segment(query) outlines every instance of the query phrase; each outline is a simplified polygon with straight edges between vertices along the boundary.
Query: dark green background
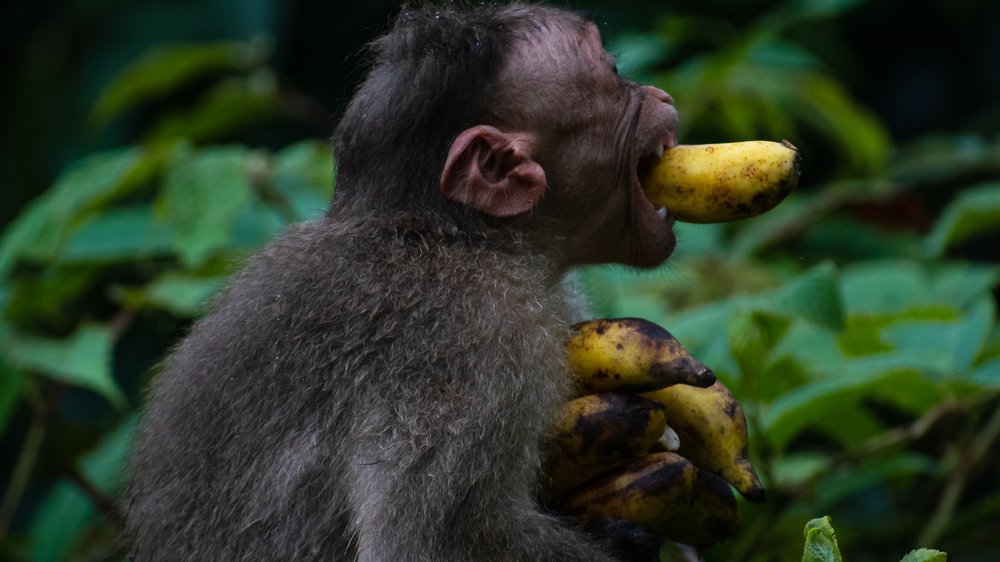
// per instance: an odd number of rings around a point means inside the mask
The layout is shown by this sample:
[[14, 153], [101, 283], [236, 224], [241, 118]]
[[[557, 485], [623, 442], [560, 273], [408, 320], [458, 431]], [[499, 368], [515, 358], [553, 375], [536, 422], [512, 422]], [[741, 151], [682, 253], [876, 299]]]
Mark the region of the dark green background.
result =
[[[729, 225], [678, 225], [680, 247], [669, 264], [645, 274], [616, 267], [587, 268], [578, 273], [598, 316], [642, 316], [666, 326], [732, 389], [748, 413], [753, 458], [768, 487], [769, 501], [760, 507], [740, 503], [745, 528], [738, 537], [705, 553], [706, 560], [799, 561], [803, 527], [809, 519], [831, 514], [848, 562], [897, 560], [917, 545], [948, 550], [951, 561], [999, 560], [1000, 477], [1000, 329], [996, 324], [1000, 250], [1000, 3], [990, 0], [715, 0], [695, 1], [568, 2], [593, 16], [625, 74], [673, 93], [682, 117], [681, 143], [787, 138], [800, 148], [806, 161], [799, 189], [781, 206], [760, 218]], [[314, 217], [328, 201], [332, 180], [328, 139], [338, 116], [364, 72], [360, 51], [398, 12], [397, 2], [55, 0], [51, 2], [5, 2], [0, 11], [0, 495], [0, 560], [118, 560], [114, 499], [143, 387], [165, 350], [186, 330], [204, 302], [244, 257], [289, 223]], [[109, 98], [170, 71], [179, 75], [100, 115]], [[214, 53], [251, 53], [199, 73], [177, 71]], [[170, 50], [179, 42], [197, 45], [193, 51]], [[212, 105], [219, 91], [234, 96]]]

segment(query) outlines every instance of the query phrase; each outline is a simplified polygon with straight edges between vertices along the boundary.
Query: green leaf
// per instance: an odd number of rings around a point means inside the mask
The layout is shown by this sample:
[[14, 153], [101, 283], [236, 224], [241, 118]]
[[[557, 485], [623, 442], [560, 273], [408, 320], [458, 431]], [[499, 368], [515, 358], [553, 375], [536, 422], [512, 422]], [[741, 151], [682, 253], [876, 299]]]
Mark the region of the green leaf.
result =
[[64, 171], [46, 194], [32, 202], [6, 230], [0, 242], [0, 273], [9, 269], [17, 258], [22, 257], [45, 262], [54, 259], [71, 228], [80, 215], [126, 193], [146, 180], [153, 171], [148, 160], [148, 153], [138, 148], [131, 148], [98, 153], [75, 162]]
[[743, 377], [757, 377], [764, 371], [771, 352], [785, 334], [789, 326], [790, 322], [787, 318], [764, 312], [748, 310], [742, 310], [731, 317], [728, 326], [727, 335], [730, 351], [740, 368]]
[[[940, 392], [929, 383], [925, 383], [921, 370], [927, 366], [906, 356], [885, 356], [846, 361], [817, 367], [821, 378], [792, 390], [776, 400], [765, 409], [762, 421], [762, 429], [776, 447], [782, 448], [804, 429], [810, 427], [822, 428], [833, 417], [838, 420], [843, 413], [857, 404], [860, 399], [876, 392], [907, 407], [925, 407], [928, 391], [933, 404], [939, 399]], [[862, 433], [870, 431], [870, 425], [857, 425], [854, 429]]]
[[11, 297], [6, 312], [7, 318], [18, 325], [34, 325], [40, 318], [44, 318], [45, 322], [57, 325], [74, 326], [78, 321], [78, 306], [73, 306], [100, 282], [102, 271], [92, 267], [50, 267], [32, 276], [19, 276], [13, 281]]
[[1000, 357], [986, 362], [976, 367], [969, 376], [970, 382], [986, 387], [996, 389], [1000, 389]]
[[960, 184], [964, 178], [994, 177], [1000, 166], [1000, 137], [987, 139], [975, 134], [964, 133], [957, 135], [935, 135], [907, 145], [896, 150], [891, 176], [901, 184], [921, 186], [931, 184]]
[[946, 375], [954, 375], [958, 373], [955, 364], [955, 328], [953, 324], [937, 322], [906, 322], [886, 327], [882, 332], [885, 339], [893, 348], [896, 355], [905, 355], [912, 361], [925, 365], [932, 371]]
[[866, 260], [886, 259], [904, 257], [922, 260], [923, 252], [920, 242], [909, 233], [888, 232], [852, 218], [836, 216], [811, 225], [797, 239], [797, 244], [804, 255], [855, 262]]
[[840, 411], [847, 405], [853, 405], [862, 392], [874, 382], [867, 373], [853, 373], [847, 372], [835, 377], [803, 385], [781, 397], [765, 409], [762, 421], [762, 429], [772, 443], [779, 449], [784, 447], [803, 429], [815, 424], [816, 422]]
[[[844, 156], [843, 168], [853, 174], [875, 175], [881, 172], [887, 163], [890, 146], [890, 137], [885, 127], [876, 116], [854, 102], [847, 90], [833, 78], [816, 73], [799, 73], [798, 76], [786, 76], [793, 81], [786, 83], [787, 89], [781, 98], [788, 110], [805, 123], [826, 136]], [[756, 66], [745, 79], [752, 80], [754, 74], [762, 69]], [[757, 80], [767, 80], [758, 75]]]
[[130, 303], [136, 306], [153, 306], [165, 309], [176, 315], [184, 317], [192, 317], [197, 315], [216, 292], [221, 288], [225, 281], [224, 277], [201, 278], [174, 274], [169, 274], [159, 278], [138, 291], [130, 292], [128, 296]]
[[59, 257], [60, 263], [95, 262], [112, 262], [125, 261], [169, 255], [176, 245], [176, 234], [170, 226], [156, 220], [152, 208], [148, 206], [114, 208], [93, 217], [82, 224], [71, 236]]
[[269, 72], [261, 70], [247, 78], [235, 78], [224, 81], [210, 89], [202, 99], [190, 109], [179, 110], [168, 115], [156, 124], [148, 136], [147, 141], [162, 141], [174, 139], [184, 139], [199, 142], [203, 142], [230, 137], [236, 133], [272, 120], [279, 114], [278, 89], [275, 77]]
[[928, 253], [933, 256], [940, 256], [949, 248], [969, 240], [1000, 229], [1000, 182], [992, 182], [978, 185], [962, 192], [944, 209], [927, 239]]
[[682, 342], [689, 351], [718, 372], [736, 373], [738, 368], [729, 352], [728, 340], [720, 335], [726, 333], [729, 320], [734, 314], [735, 306], [732, 299], [708, 305], [656, 320], [664, 326], [669, 326], [669, 331]]
[[912, 551], [903, 557], [902, 562], [947, 562], [947, 554], [938, 550], [922, 548]]
[[845, 321], [836, 268], [828, 262], [819, 265], [799, 276], [792, 279], [779, 289], [750, 298], [747, 302], [751, 306], [780, 314], [801, 318], [830, 329], [841, 329], [844, 325]]
[[882, 316], [850, 315], [845, 328], [837, 337], [837, 345], [845, 356], [856, 357], [889, 352], [893, 350], [893, 346], [883, 340], [882, 335], [882, 329], [891, 321]]
[[806, 525], [804, 531], [805, 544], [802, 562], [842, 562], [841, 556], [834, 531], [829, 516], [809, 521]]
[[228, 244], [233, 231], [233, 221], [250, 207], [252, 200], [252, 189], [247, 176], [247, 159], [249, 152], [245, 147], [214, 147], [182, 153], [167, 171], [156, 209], [160, 216], [177, 231], [176, 249], [185, 265], [192, 267], [203, 263], [208, 257]]
[[917, 263], [905, 261], [877, 261], [858, 264], [845, 268], [841, 276], [841, 285], [845, 304], [848, 312], [873, 314], [891, 312], [906, 308], [927, 304], [930, 297], [930, 290], [923, 270]]
[[934, 268], [929, 284], [930, 288], [929, 301], [948, 305], [957, 309], [964, 309], [973, 304], [984, 295], [988, 295], [1000, 282], [1000, 267], [993, 265], [989, 265], [967, 262], [940, 264]]
[[870, 318], [882, 341], [889, 345], [899, 354], [904, 354], [925, 364], [930, 369], [948, 376], [958, 376], [968, 372], [977, 356], [984, 347], [995, 324], [995, 306], [991, 295], [985, 294], [963, 314], [955, 315], [951, 309], [939, 309], [947, 315], [935, 319], [936, 309], [913, 309], [896, 314]]
[[333, 189], [335, 168], [332, 161], [332, 151], [328, 143], [313, 141], [303, 141], [284, 148], [276, 156], [272, 184], [281, 199], [280, 204], [290, 210], [292, 220], [299, 221], [310, 219], [319, 215], [328, 207]]
[[274, 238], [287, 226], [287, 219], [274, 207], [263, 204], [255, 200], [232, 219], [230, 233], [226, 249], [240, 253], [256, 250]]
[[4, 351], [13, 364], [27, 370], [32, 370], [68, 384], [93, 390], [117, 407], [124, 407], [127, 401], [113, 378], [111, 369], [113, 340], [110, 330], [103, 325], [86, 324], [79, 327], [70, 337], [63, 339], [52, 339], [13, 333], [5, 340]]
[[261, 64], [268, 56], [269, 47], [263, 42], [248, 43], [222, 42], [209, 43], [178, 44], [163, 46], [151, 50], [127, 67], [106, 86], [95, 105], [93, 118], [97, 125], [103, 125], [123, 112], [141, 103], [163, 97], [205, 76], [224, 72], [245, 70]]
[[779, 357], [784, 356], [792, 358], [805, 365], [828, 364], [838, 363], [844, 360], [845, 356], [836, 344], [836, 333], [811, 323], [797, 322], [791, 325], [787, 334], [774, 350], [774, 354]]
[[[98, 513], [92, 500], [83, 493], [78, 486], [61, 479], [53, 486], [35, 512], [30, 523], [30, 535], [36, 539], [31, 559], [42, 562], [67, 560], [70, 553], [89, 523], [105, 516]], [[102, 494], [108, 497], [115, 497], [123, 482], [124, 466], [136, 420], [132, 416], [106, 436], [97, 448], [85, 455], [78, 464], [81, 475]]]
[[926, 412], [931, 408], [941, 402], [942, 398], [948, 394], [945, 384], [928, 374], [928, 369], [901, 368], [894, 370], [886, 376], [880, 378], [872, 384], [868, 391], [869, 397], [883, 403], [888, 404], [901, 411], [916, 417]]
[[853, 404], [845, 402], [838, 407], [836, 416], [823, 416], [816, 418], [810, 425], [819, 432], [826, 435], [839, 442], [843, 447], [848, 448], [865, 441], [883, 432], [886, 428], [879, 419], [860, 404]]
[[991, 295], [985, 293], [969, 310], [955, 327], [953, 331], [953, 337], [950, 348], [954, 362], [955, 373], [965, 373], [970, 369], [979, 353], [985, 348], [992, 329], [996, 326], [996, 305]]
[[849, 497], [864, 493], [873, 487], [882, 486], [889, 482], [900, 482], [905, 476], [930, 475], [939, 470], [939, 461], [933, 457], [919, 454], [901, 452], [893, 455], [867, 459], [858, 466], [852, 466], [839, 471], [820, 483], [817, 501], [821, 508], [831, 507]]
[[774, 459], [773, 480], [775, 485], [788, 489], [795, 488], [809, 481], [825, 471], [829, 470], [831, 459], [829, 455], [815, 452], [799, 452], [779, 456]]
[[616, 37], [609, 45], [607, 50], [615, 56], [620, 74], [640, 83], [646, 83], [650, 72], [670, 54], [670, 47], [664, 37], [647, 34], [628, 33]]

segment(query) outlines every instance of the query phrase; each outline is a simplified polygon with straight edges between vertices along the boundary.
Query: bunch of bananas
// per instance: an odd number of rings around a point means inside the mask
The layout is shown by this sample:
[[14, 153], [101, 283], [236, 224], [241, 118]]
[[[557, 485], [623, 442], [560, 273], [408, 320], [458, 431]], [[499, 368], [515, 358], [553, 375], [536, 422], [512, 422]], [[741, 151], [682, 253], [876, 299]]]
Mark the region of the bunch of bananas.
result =
[[574, 518], [584, 527], [593, 527], [594, 521], [621, 520], [642, 525], [659, 537], [702, 548], [732, 536], [739, 528], [738, 506], [727, 482], [752, 502], [764, 501], [765, 491], [747, 457], [747, 428], [741, 405], [706, 366], [690, 355], [668, 331], [653, 323], [635, 318], [591, 320], [575, 326], [566, 347], [569, 364], [582, 395], [566, 404], [554, 432], [554, 443], [545, 471], [545, 501], [556, 511]]

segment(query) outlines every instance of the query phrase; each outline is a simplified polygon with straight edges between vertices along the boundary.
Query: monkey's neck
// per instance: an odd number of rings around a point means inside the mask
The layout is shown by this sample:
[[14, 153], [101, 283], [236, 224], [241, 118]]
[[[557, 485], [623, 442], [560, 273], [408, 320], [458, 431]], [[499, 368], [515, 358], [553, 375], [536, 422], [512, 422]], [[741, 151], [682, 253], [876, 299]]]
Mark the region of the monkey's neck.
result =
[[397, 248], [401, 245], [406, 246], [415, 254], [434, 252], [441, 248], [466, 249], [470, 251], [495, 255], [499, 259], [512, 259], [521, 262], [530, 262], [533, 268], [544, 277], [549, 285], [556, 285], [565, 273], [558, 256], [547, 251], [547, 246], [541, 243], [538, 237], [532, 235], [532, 230], [506, 222], [494, 226], [482, 220], [464, 220], [439, 211], [408, 211], [365, 212], [346, 216], [343, 212], [330, 212], [326, 219], [349, 227], [352, 231], [365, 234], [369, 251], [378, 252], [380, 248]]

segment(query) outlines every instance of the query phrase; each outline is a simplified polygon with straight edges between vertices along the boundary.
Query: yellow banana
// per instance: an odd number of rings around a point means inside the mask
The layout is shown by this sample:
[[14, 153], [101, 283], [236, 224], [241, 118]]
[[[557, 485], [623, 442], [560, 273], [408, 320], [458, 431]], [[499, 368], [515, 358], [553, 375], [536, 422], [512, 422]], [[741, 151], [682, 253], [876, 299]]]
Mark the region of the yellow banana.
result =
[[717, 223], [752, 217], [770, 210], [788, 195], [796, 186], [799, 176], [800, 156], [796, 148], [788, 142], [748, 141], [743, 142], [697, 145], [680, 145], [670, 149], [644, 174], [642, 185], [647, 196], [654, 205], [665, 207], [672, 216], [681, 221], [695, 223]]
[[738, 505], [728, 484], [717, 476], [699, 469], [687, 505], [678, 510], [663, 522], [663, 536], [671, 540], [700, 548], [704, 548], [720, 542], [735, 535], [739, 531], [740, 523]]
[[592, 521], [603, 519], [619, 519], [650, 526], [655, 532], [662, 532], [663, 524], [672, 514], [688, 505], [690, 496], [696, 479], [697, 471], [690, 461], [674, 453], [661, 452], [647, 455], [586, 485], [571, 495], [558, 507], [585, 526]]
[[748, 435], [745, 417], [741, 406], [729, 390], [718, 381], [710, 387], [698, 388], [686, 385], [677, 385], [641, 395], [647, 398], [663, 403], [667, 408], [667, 422], [679, 437], [678, 453], [689, 459], [699, 468], [719, 475], [734, 486], [747, 500], [761, 503], [765, 498], [765, 491], [748, 459]]
[[575, 325], [566, 347], [569, 366], [584, 391], [591, 392], [621, 391], [642, 392], [677, 384], [707, 387], [715, 381], [715, 374], [702, 363], [691, 356], [669, 332], [655, 323], [636, 318], [592, 320]]
[[632, 394], [605, 393], [587, 395], [568, 402], [563, 408], [553, 435], [553, 447], [545, 467], [545, 497], [556, 500], [581, 484], [641, 456], [657, 443], [666, 430], [666, 412], [662, 404]]

